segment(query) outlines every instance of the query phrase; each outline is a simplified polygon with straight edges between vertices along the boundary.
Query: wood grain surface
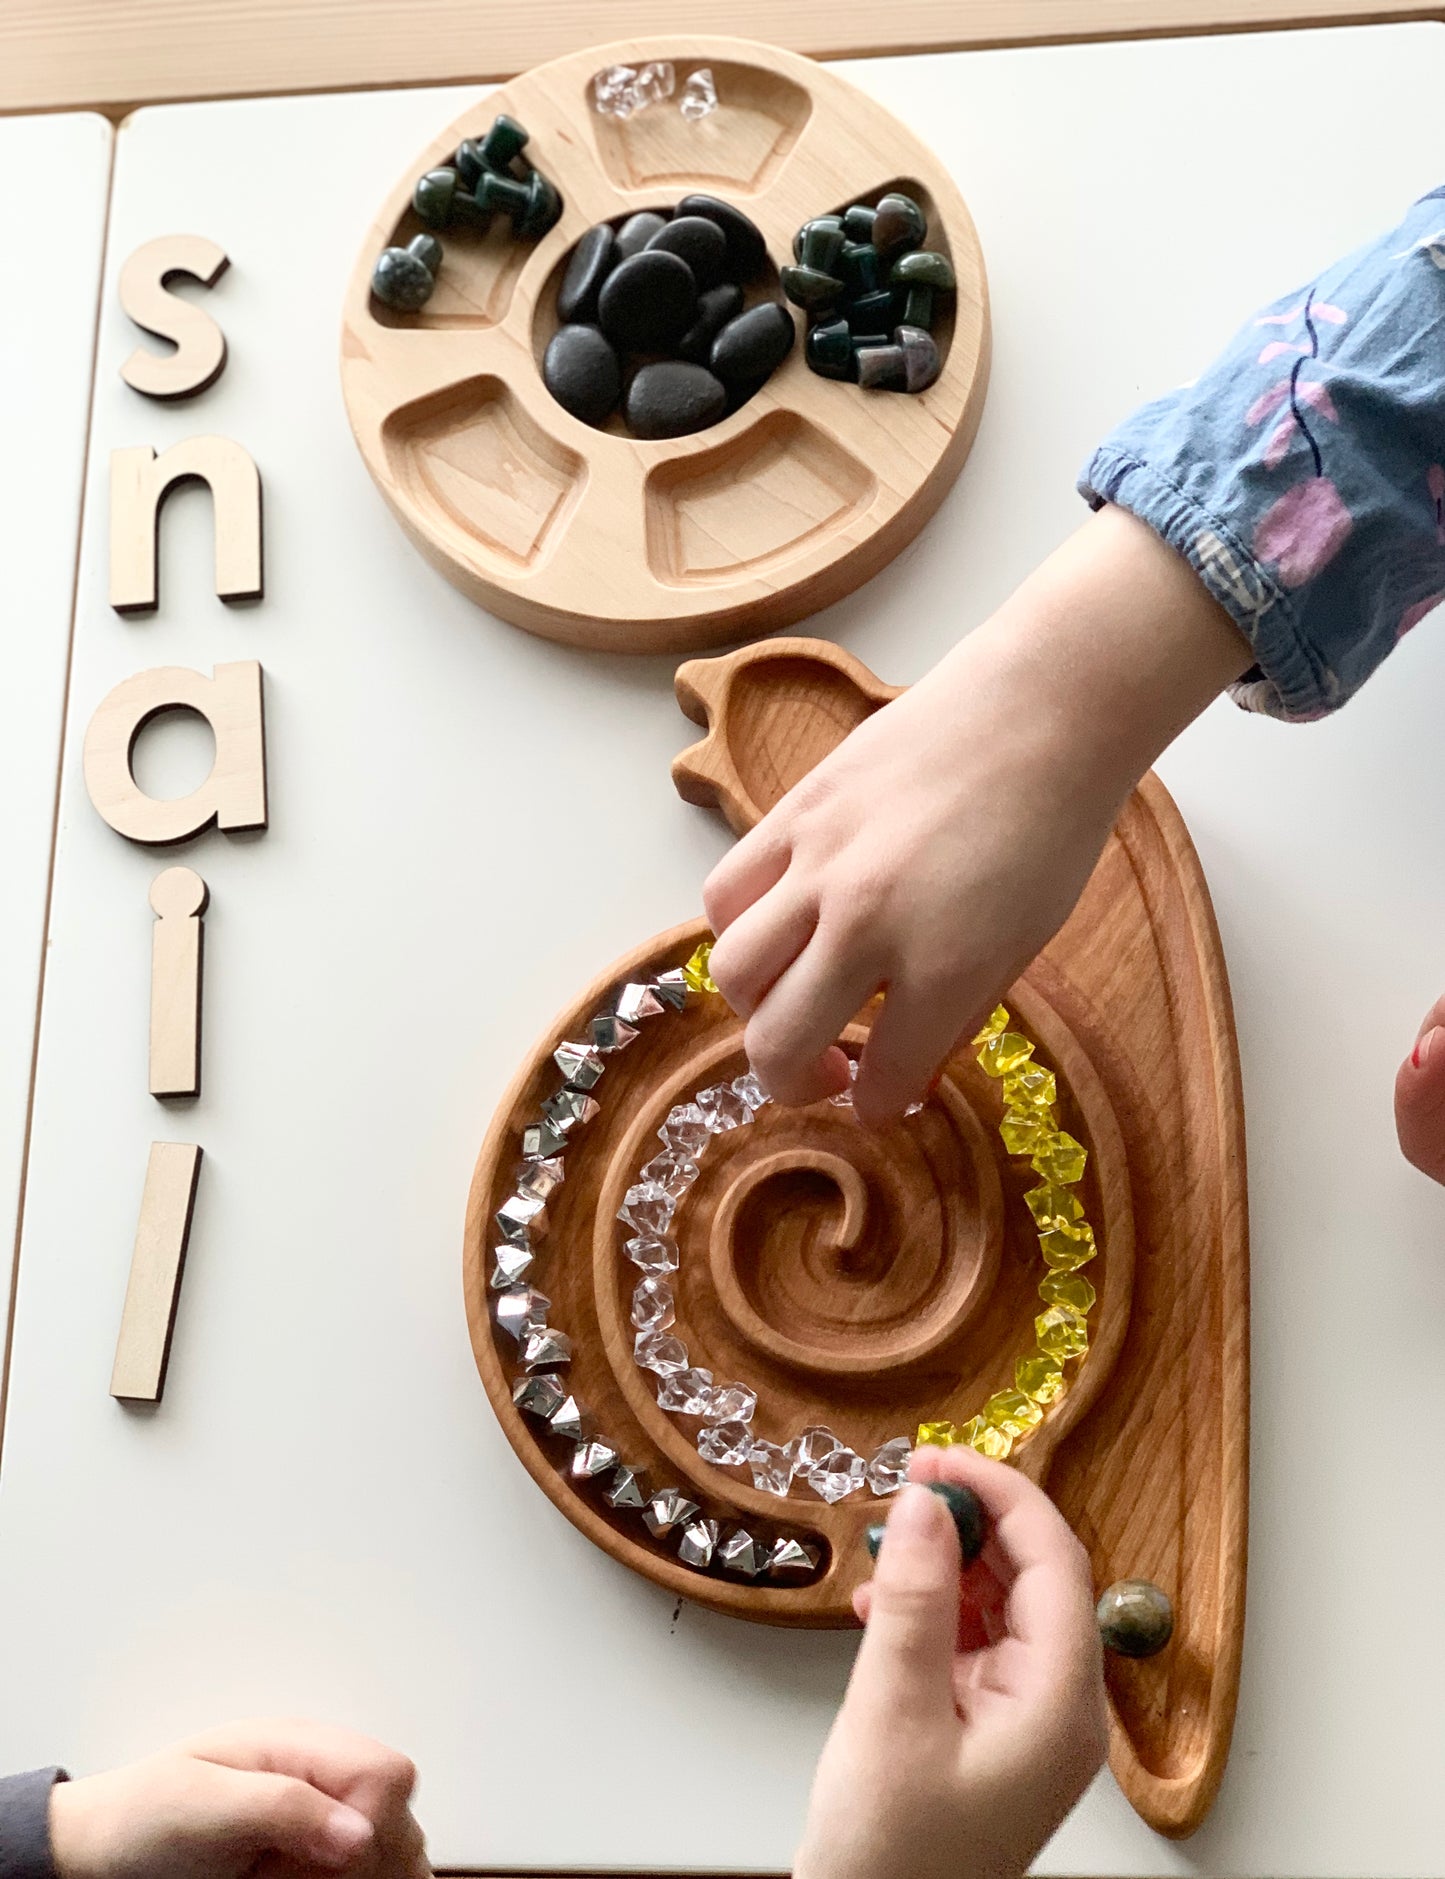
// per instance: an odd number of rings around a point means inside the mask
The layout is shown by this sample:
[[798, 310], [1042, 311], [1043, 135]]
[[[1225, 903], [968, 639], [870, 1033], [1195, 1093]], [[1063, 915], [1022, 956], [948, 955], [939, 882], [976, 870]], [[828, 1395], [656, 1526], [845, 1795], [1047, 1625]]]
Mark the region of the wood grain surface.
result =
[[[477, 6], [465, 0], [269, 0], [11, 0], [0, 12], [0, 113], [95, 107], [117, 117], [141, 104], [204, 98], [499, 80], [607, 37], [608, 25], [588, 0], [540, 0], [528, 7]], [[828, 58], [1442, 17], [1439, 0], [1401, 0], [1373, 6], [1366, 0], [902, 0], [894, 6], [803, 0], [782, 8], [763, 0], [734, 0], [720, 9], [701, 0], [632, 0], [625, 23], [633, 34], [718, 31], [763, 38], [818, 58]]]
[[[1091, 1149], [1080, 1197], [1100, 1239], [1090, 1350], [1062, 1400], [1014, 1453], [1019, 1468], [1049, 1489], [1089, 1551], [1099, 1591], [1119, 1578], [1148, 1578], [1169, 1592], [1177, 1617], [1171, 1645], [1149, 1661], [1109, 1660], [1113, 1771], [1132, 1804], [1155, 1830], [1178, 1837], [1200, 1825], [1220, 1785], [1232, 1732], [1242, 1648], [1248, 1472], [1248, 1260], [1242, 1103], [1232, 1012], [1214, 915], [1192, 845], [1164, 785], [1149, 776], [1130, 799], [1073, 916], [1006, 997], [1060, 1083], [1060, 1120]], [[965, 1048], [954, 1051], [924, 1112], [877, 1132], [861, 1130], [849, 1108], [774, 1109], [712, 1144], [674, 1219], [678, 1333], [719, 1382], [743, 1380], [760, 1392], [755, 1432], [775, 1443], [822, 1423], [864, 1454], [926, 1419], [967, 1420], [993, 1390], [1009, 1386], [1037, 1307], [1038, 1253], [1022, 1190], [1037, 1177], [997, 1144], [1000, 1092]], [[746, 1068], [742, 1022], [716, 997], [646, 1020], [636, 1043], [607, 1062], [595, 1115], [571, 1142], [532, 1273], [575, 1346], [565, 1383], [626, 1463], [647, 1469], [653, 1488], [680, 1486], [713, 1520], [811, 1541], [822, 1554], [817, 1575], [794, 1586], [699, 1573], [676, 1558], [676, 1535], [658, 1537], [566, 1467], [574, 1447], [512, 1405], [517, 1349], [491, 1317], [491, 1221], [513, 1188], [522, 1132], [560, 1082], [552, 1050], [581, 1035], [612, 989], [680, 964], [706, 929], [697, 921], [645, 942], [603, 972], [547, 1032], [501, 1103], [476, 1166], [466, 1228], [465, 1287], [474, 1351], [492, 1406], [523, 1462], [554, 1503], [601, 1548], [667, 1589], [717, 1609], [775, 1625], [850, 1625], [853, 1592], [870, 1571], [863, 1531], [883, 1510], [867, 1493], [829, 1506], [800, 1491], [778, 1500], [698, 1456], [694, 1425], [662, 1412], [633, 1360], [627, 1300], [637, 1275], [624, 1258], [617, 1210], [670, 1107]], [[856, 659], [824, 641], [776, 641], [682, 668], [678, 696], [708, 736], [676, 763], [681, 792], [746, 829], [890, 693]], [[844, 1034], [855, 1051], [866, 1039], [871, 1005]]]
[[[768, 45], [714, 36], [603, 45], [528, 73], [445, 127], [402, 173], [363, 244], [348, 289], [340, 343], [343, 392], [361, 456], [396, 517], [425, 557], [485, 609], [545, 637], [607, 651], [699, 650], [792, 624], [854, 591], [902, 550], [930, 518], [962, 467], [981, 418], [990, 356], [984, 260], [968, 209], [946, 168], [896, 116], [833, 72]], [[689, 436], [647, 441], [578, 420], [543, 385], [539, 362], [557, 326], [556, 295], [572, 249], [587, 227], [704, 191], [742, 206], [767, 239], [771, 280], [750, 283], [750, 298], [782, 298], [774, 276], [802, 222], [897, 187], [908, 191], [928, 215], [927, 246], [950, 256], [958, 291], [941, 299], [934, 331], [944, 361], [937, 382], [918, 394], [876, 393], [813, 373], [804, 362], [802, 337], [759, 391], [723, 421]], [[462, 138], [479, 137], [499, 111], [515, 116], [532, 132], [526, 155], [562, 191], [563, 217], [534, 249], [516, 242], [500, 216], [482, 236], [448, 228], [436, 293], [417, 314], [397, 314], [374, 300], [369, 287], [377, 255], [421, 229], [410, 202], [416, 177], [449, 160]], [[589, 79], [601, 65], [663, 59], [714, 70], [723, 104], [702, 124], [659, 108], [620, 124], [589, 109]]]

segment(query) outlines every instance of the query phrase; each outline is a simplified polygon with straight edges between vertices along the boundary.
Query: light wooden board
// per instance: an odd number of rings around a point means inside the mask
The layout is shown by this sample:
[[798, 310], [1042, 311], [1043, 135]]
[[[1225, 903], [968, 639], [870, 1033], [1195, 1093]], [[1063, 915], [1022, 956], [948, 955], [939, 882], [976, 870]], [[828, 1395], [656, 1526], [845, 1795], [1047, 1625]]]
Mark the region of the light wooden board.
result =
[[[0, 553], [5, 567], [4, 628], [5, 664], [0, 689], [0, 1323], [8, 1323], [11, 1261], [21, 1185], [72, 605], [93, 349], [112, 145], [112, 129], [97, 116], [75, 116], [0, 122], [0, 410], [8, 443], [0, 462]], [[66, 198], [61, 294], [35, 293], [36, 214], [29, 181], [44, 174], [63, 178]], [[0, 1354], [0, 1424], [4, 1413], [4, 1358]]]
[[[216, 601], [205, 493], [177, 491], [162, 528], [162, 611], [122, 621], [108, 609], [100, 501], [88, 537], [9, 1431], [0, 1479], [0, 1609], [28, 1616], [0, 1633], [0, 1765], [62, 1755], [89, 1769], [230, 1711], [315, 1710], [403, 1742], [422, 1764], [422, 1811], [439, 1863], [496, 1868], [782, 1868], [852, 1646], [826, 1633], [788, 1637], [674, 1604], [571, 1532], [511, 1457], [478, 1385], [461, 1306], [461, 1226], [469, 1173], [488, 1118], [536, 1035], [605, 961], [697, 910], [699, 882], [727, 836], [672, 792], [668, 761], [691, 736], [671, 700], [671, 662], [587, 658], [494, 624], [423, 567], [392, 526], [348, 440], [333, 363], [343, 283], [367, 221], [400, 164], [467, 101], [458, 92], [182, 109], [139, 116], [123, 133], [113, 257], [176, 227], [210, 236], [233, 260], [206, 303], [228, 330], [230, 364], [200, 401], [137, 413], [116, 374], [135, 336], [108, 300], [91, 487], [111, 447], [214, 431], [248, 447], [267, 485], [267, 600], [243, 610]], [[1438, 1690], [1445, 1677], [1445, 1611], [1415, 1599], [1407, 1646], [1368, 1620], [1372, 1571], [1428, 1587], [1445, 1543], [1445, 1507], [1419, 1485], [1445, 1435], [1443, 1368], [1420, 1336], [1445, 1303], [1445, 1199], [1397, 1162], [1388, 1110], [1395, 1057], [1440, 985], [1445, 791], [1436, 756], [1445, 646], [1426, 625], [1339, 724], [1297, 730], [1214, 712], [1161, 767], [1200, 845], [1236, 994], [1252, 1153], [1255, 1366], [1250, 1613], [1235, 1751], [1211, 1820], [1182, 1848], [1159, 1842], [1102, 1779], [1042, 1861], [1049, 1873], [1389, 1876], [1438, 1870]], [[899, 562], [817, 623], [893, 681], [912, 680], [1080, 518], [1072, 472], [1108, 423], [1141, 395], [1194, 374], [1223, 329], [1436, 183], [1445, 36], [1420, 29], [1048, 51], [850, 66], [950, 163], [978, 220], [995, 303], [995, 371], [975, 453], [939, 516]], [[172, 851], [209, 881], [205, 1092], [172, 1131], [207, 1153], [163, 1406], [136, 1419], [106, 1394], [156, 1102], [145, 1092], [153, 853], [124, 844], [89, 809], [77, 760], [87, 714], [112, 685], [145, 665], [255, 659], [266, 666], [271, 828]], [[586, 1752], [564, 1777], [518, 1725], [518, 1641], [560, 1668], [554, 1704]], [[1304, 86], [1334, 127], [1285, 196], [1263, 140]], [[157, 725], [140, 772], [184, 794], [206, 753]], [[286, 205], [305, 165], [337, 178], [329, 216], [299, 222]], [[1184, 173], [1117, 154], [1128, 149], [1210, 151]], [[747, 1798], [711, 1829], [720, 1782]]]
[[722, 12], [705, 0], [633, 0], [623, 20], [584, 0], [538, 0], [528, 7], [478, 7], [465, 0], [291, 0], [279, 9], [260, 0], [110, 0], [100, 13], [85, 0], [10, 0], [0, 21], [0, 111], [95, 106], [120, 114], [138, 104], [201, 98], [498, 79], [604, 38], [621, 27], [632, 33], [724, 31], [776, 41], [820, 59], [1097, 39], [1439, 17], [1439, 0], [1132, 0], [906, 0], [884, 7], [855, 0], [795, 0], [783, 9], [768, 0], [731, 0]]

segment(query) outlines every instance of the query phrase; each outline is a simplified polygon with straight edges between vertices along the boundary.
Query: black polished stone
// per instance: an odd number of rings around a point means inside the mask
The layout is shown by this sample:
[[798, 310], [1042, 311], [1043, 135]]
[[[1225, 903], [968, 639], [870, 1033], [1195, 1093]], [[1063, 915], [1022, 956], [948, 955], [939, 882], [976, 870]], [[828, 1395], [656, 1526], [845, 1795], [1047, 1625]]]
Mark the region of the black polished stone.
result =
[[928, 330], [904, 324], [895, 328], [893, 342], [903, 353], [906, 378], [906, 389], [910, 392], [922, 392], [936, 381], [941, 370], [941, 358], [937, 346]]
[[699, 296], [697, 314], [692, 324], [678, 342], [675, 349], [679, 357], [690, 362], [705, 365], [709, 362], [713, 341], [719, 331], [743, 310], [743, 291], [738, 285], [729, 282], [720, 284]]
[[907, 368], [902, 348], [895, 345], [858, 345], [855, 352], [858, 383], [867, 389], [905, 391], [907, 387]]
[[903, 251], [921, 246], [926, 234], [926, 218], [918, 203], [901, 192], [891, 192], [880, 198], [870, 234], [871, 242], [885, 258], [890, 258]]
[[619, 258], [624, 259], [642, 251], [651, 239], [666, 223], [666, 216], [650, 211], [639, 211], [630, 216], [619, 228], [616, 236]]
[[578, 323], [560, 326], [545, 351], [542, 368], [543, 381], [558, 403], [585, 423], [601, 424], [617, 406], [621, 393], [621, 370], [617, 355], [597, 326]]
[[1102, 1642], [1107, 1649], [1119, 1655], [1134, 1658], [1149, 1657], [1164, 1649], [1172, 1636], [1174, 1621], [1171, 1601], [1159, 1587], [1147, 1581], [1120, 1581], [1110, 1586], [1099, 1599], [1096, 1611]]
[[564, 322], [595, 322], [597, 318], [597, 302], [601, 287], [618, 260], [616, 235], [608, 223], [600, 223], [587, 230], [579, 240], [569, 260], [557, 298], [558, 317]]
[[811, 369], [821, 375], [838, 379], [851, 379], [854, 375], [854, 350], [853, 337], [846, 318], [816, 323], [809, 330], [805, 344], [805, 359]]
[[723, 230], [727, 246], [727, 273], [729, 278], [741, 282], [748, 280], [761, 271], [767, 260], [766, 243], [760, 230], [743, 212], [727, 202], [707, 194], [691, 194], [677, 204], [676, 215], [681, 216], [699, 215], [716, 222]]
[[598, 306], [600, 326], [611, 342], [623, 351], [657, 352], [670, 350], [689, 328], [696, 314], [697, 294], [692, 271], [678, 255], [649, 248], [618, 262], [602, 286]]
[[675, 254], [691, 269], [698, 290], [703, 291], [717, 284], [723, 278], [727, 256], [726, 236], [718, 223], [706, 217], [694, 215], [679, 215], [654, 234], [647, 244], [648, 251], [659, 250]]
[[727, 391], [721, 382], [706, 368], [686, 362], [666, 360], [647, 365], [637, 372], [628, 388], [624, 416], [634, 436], [643, 439], [669, 438], [697, 432], [717, 422], [727, 408]]
[[711, 370], [730, 390], [747, 386], [750, 392], [767, 379], [792, 349], [797, 335], [794, 317], [777, 301], [766, 301], [737, 316], [721, 329], [712, 345]]

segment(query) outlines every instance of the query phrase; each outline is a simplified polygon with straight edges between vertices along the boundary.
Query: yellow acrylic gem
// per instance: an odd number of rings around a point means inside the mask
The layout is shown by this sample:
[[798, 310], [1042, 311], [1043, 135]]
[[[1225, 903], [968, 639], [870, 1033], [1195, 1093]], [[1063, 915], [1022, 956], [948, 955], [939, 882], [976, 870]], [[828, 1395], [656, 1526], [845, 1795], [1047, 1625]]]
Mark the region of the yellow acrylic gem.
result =
[[1055, 1305], [1034, 1320], [1039, 1350], [1061, 1362], [1084, 1355], [1088, 1348], [1088, 1326], [1084, 1314], [1064, 1305]]
[[1017, 1388], [1037, 1404], [1046, 1405], [1056, 1401], [1065, 1391], [1067, 1383], [1057, 1360], [1041, 1354], [1036, 1355], [1018, 1360], [1015, 1370], [1015, 1383]]
[[1081, 1202], [1064, 1187], [1049, 1183], [1028, 1191], [1024, 1198], [1039, 1228], [1043, 1230], [1057, 1222], [1069, 1223], [1082, 1221], [1084, 1209]]
[[960, 1432], [952, 1421], [922, 1422], [917, 1428], [916, 1441], [917, 1445], [928, 1445], [947, 1446], [956, 1444], [961, 1438]]
[[1051, 1116], [1048, 1112], [1030, 1108], [1009, 1108], [999, 1126], [999, 1134], [1008, 1153], [1012, 1155], [1033, 1154], [1053, 1139], [1055, 1132]]
[[1004, 1430], [985, 1423], [977, 1438], [971, 1445], [979, 1452], [992, 1459], [1003, 1461], [1008, 1459], [1013, 1443], [1013, 1436]]
[[713, 947], [711, 939], [700, 943], [692, 955], [682, 968], [683, 977], [689, 988], [698, 993], [716, 994], [719, 988], [711, 976], [709, 963]]
[[1037, 1402], [1019, 1389], [998, 1391], [986, 1401], [983, 1412], [984, 1420], [994, 1428], [1015, 1439], [1025, 1435], [1042, 1420], [1043, 1412]]
[[1051, 1108], [1058, 1098], [1055, 1074], [1034, 1063], [1029, 1064], [1007, 1075], [1003, 1084], [1005, 1100], [1008, 1104], [1021, 1107]]
[[976, 1415], [958, 1429], [958, 1443], [977, 1448], [980, 1441], [987, 1428], [983, 1415]]
[[1065, 1305], [1085, 1315], [1097, 1301], [1097, 1293], [1092, 1283], [1080, 1273], [1070, 1272], [1051, 1273], [1038, 1287], [1039, 1296], [1051, 1305]]
[[1069, 1133], [1061, 1131], [1054, 1142], [1044, 1151], [1033, 1155], [1032, 1166], [1051, 1183], [1068, 1185], [1079, 1181], [1083, 1175], [1087, 1159], [1087, 1150]]
[[1004, 1006], [998, 1004], [980, 1032], [972, 1039], [973, 1045], [982, 1045], [992, 1040], [1006, 1030], [1010, 1021], [1010, 1015]]
[[1053, 1225], [1039, 1235], [1040, 1250], [1046, 1264], [1055, 1272], [1068, 1272], [1087, 1263], [1095, 1257], [1098, 1251], [1091, 1228], [1085, 1222], [1072, 1225]]
[[977, 1061], [988, 1076], [999, 1078], [1018, 1068], [1030, 1058], [1034, 1049], [1032, 1042], [1018, 1032], [1005, 1032], [986, 1041], [977, 1054]]

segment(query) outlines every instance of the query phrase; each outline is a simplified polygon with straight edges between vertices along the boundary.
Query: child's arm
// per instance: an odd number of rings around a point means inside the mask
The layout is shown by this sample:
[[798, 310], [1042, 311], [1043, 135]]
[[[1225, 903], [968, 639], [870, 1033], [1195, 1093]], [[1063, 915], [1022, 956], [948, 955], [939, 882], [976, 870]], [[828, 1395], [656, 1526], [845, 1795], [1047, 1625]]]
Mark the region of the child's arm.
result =
[[917, 687], [868, 721], [776, 807], [712, 874], [704, 899], [718, 939], [711, 970], [731, 1003], [749, 1018], [748, 1052], [762, 1080], [780, 1100], [803, 1103], [840, 1087], [844, 1068], [832, 1040], [875, 991], [887, 992], [853, 1094], [865, 1119], [895, 1115], [1070, 912], [1126, 793], [1170, 740], [1227, 684], [1248, 707], [1298, 719], [1323, 715], [1345, 701], [1445, 588], [1445, 192], [1416, 204], [1402, 226], [1263, 312], [1200, 379], [1137, 412], [1093, 457], [1081, 488], [1101, 512]]
[[891, 1510], [874, 1578], [857, 1596], [867, 1627], [844, 1702], [820, 1761], [794, 1879], [1020, 1879], [1099, 1769], [1107, 1748], [1106, 1707], [1088, 1558], [1046, 1495], [1014, 1470], [955, 1446], [917, 1450], [914, 1479], [953, 1479], [974, 1488], [989, 1510], [994, 1527], [980, 1560], [961, 1574], [958, 1538], [944, 1503], [924, 1488], [907, 1488]]
[[[28, 1864], [16, 1867], [16, 1879], [231, 1879], [258, 1872], [367, 1875], [367, 1879], [430, 1879], [423, 1838], [408, 1806], [416, 1771], [406, 1758], [368, 1738], [320, 1725], [284, 1721], [234, 1725], [116, 1770], [72, 1782], [61, 1779], [48, 1794], [49, 1846], [45, 1843], [44, 1816], [35, 1819], [35, 1777], [19, 1805], [27, 1811], [9, 1824], [16, 1837], [28, 1835]], [[0, 1815], [0, 1848], [5, 1847], [6, 1821]], [[44, 1787], [56, 1771], [44, 1771]]]

